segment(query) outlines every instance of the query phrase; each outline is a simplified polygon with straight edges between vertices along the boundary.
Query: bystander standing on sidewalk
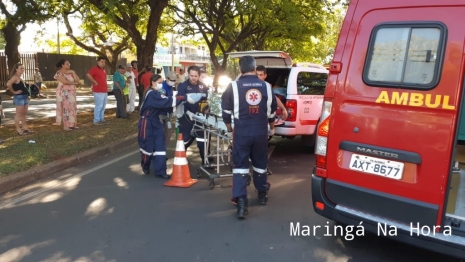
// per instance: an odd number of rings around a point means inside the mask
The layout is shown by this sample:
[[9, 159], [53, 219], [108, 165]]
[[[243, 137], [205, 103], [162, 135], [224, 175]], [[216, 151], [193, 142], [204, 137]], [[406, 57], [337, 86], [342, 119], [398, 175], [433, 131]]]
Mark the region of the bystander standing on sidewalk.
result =
[[129, 103], [127, 109], [128, 114], [132, 114], [134, 112], [135, 108], [135, 104], [136, 92], [137, 92], [136, 87], [136, 77], [133, 69], [132, 64], [127, 64], [126, 72], [125, 74], [129, 80], [128, 87]]
[[69, 131], [77, 128], [77, 112], [76, 89], [76, 85], [78, 85], [80, 79], [74, 71], [70, 69], [70, 64], [68, 60], [62, 59], [56, 65], [58, 69], [54, 77], [58, 81], [58, 85], [56, 91], [56, 123], [60, 126], [62, 122], [64, 131]]
[[34, 78], [34, 82], [37, 86], [40, 90], [41, 89], [43, 80], [42, 76], [39, 70], [39, 68], [35, 68]]
[[142, 104], [144, 95], [144, 84], [141, 82], [142, 80], [143, 75], [146, 73], [146, 66], [145, 66], [138, 72], [138, 76], [137, 77], [139, 85], [138, 84], [137, 89], [139, 96], [139, 100], [138, 109], [140, 112], [140, 108]]
[[123, 65], [119, 65], [113, 76], [113, 93], [115, 97], [117, 105], [116, 112], [116, 118], [127, 118], [126, 107], [126, 103], [124, 97], [124, 91], [126, 86], [126, 82], [124, 74], [126, 70], [126, 69]]
[[151, 85], [150, 80], [152, 75], [152, 66], [147, 65], [145, 68], [145, 72], [142, 76], [140, 82], [141, 83], [143, 87], [143, 91], [144, 91]]
[[179, 71], [179, 75], [177, 75], [177, 80], [176, 87], [180, 84], [186, 81], [186, 79], [185, 72], [183, 68], [180, 68]]
[[108, 122], [104, 120], [104, 114], [106, 106], [108, 100], [107, 87], [105, 66], [106, 62], [104, 57], [97, 57], [97, 65], [90, 69], [86, 75], [88, 79], [92, 82], [92, 89], [94, 97], [95, 102], [93, 123], [96, 125], [108, 124]]
[[[25, 83], [21, 78], [22, 74], [24, 73], [25, 69], [23, 65], [18, 63], [12, 68], [10, 76], [10, 80], [6, 84], [7, 88], [10, 92], [14, 94], [13, 99], [13, 103], [16, 109], [15, 118], [15, 123], [16, 131], [18, 135], [24, 135], [31, 132], [28, 128], [26, 120], [26, 116], [28, 111], [29, 97], [29, 91]], [[22, 124], [22, 129], [20, 128]]]

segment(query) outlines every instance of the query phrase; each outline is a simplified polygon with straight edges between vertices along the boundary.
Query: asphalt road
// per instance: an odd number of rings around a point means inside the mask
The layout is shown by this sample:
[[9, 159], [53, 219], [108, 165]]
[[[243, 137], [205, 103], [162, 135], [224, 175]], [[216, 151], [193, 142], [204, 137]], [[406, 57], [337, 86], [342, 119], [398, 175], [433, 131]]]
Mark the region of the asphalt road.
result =
[[[31, 99], [29, 103], [27, 118], [29, 120], [40, 118], [52, 117], [56, 117], [56, 100], [54, 96], [53, 98]], [[7, 125], [14, 124], [15, 107], [12, 100], [7, 100], [2, 102], [3, 107], [5, 115], [5, 119], [2, 119], [2, 124]], [[94, 100], [93, 95], [86, 94], [84, 95], [81, 94], [77, 96], [78, 111], [93, 110], [94, 106]], [[116, 107], [116, 101], [113, 95], [108, 96], [108, 100], [106, 108], [112, 108]], [[136, 105], [138, 105], [137, 98], [136, 100]]]
[[[246, 220], [240, 221], [235, 218], [235, 209], [229, 201], [231, 192], [231, 178], [216, 179], [221, 186], [210, 191], [205, 176], [190, 188], [163, 187], [164, 180], [142, 174], [136, 145], [59, 173], [48, 179], [3, 196], [0, 201], [0, 261], [210, 261], [322, 261], [326, 262], [353, 261], [460, 261], [370, 234], [348, 241], [338, 236], [325, 236], [320, 232], [313, 236], [300, 237], [290, 236], [290, 222], [308, 225], [335, 225], [314, 213], [311, 205], [310, 178], [315, 156], [301, 148], [298, 140], [275, 140], [271, 142], [276, 146], [269, 166], [273, 173], [269, 178], [272, 184], [267, 207], [256, 205], [256, 192], [249, 186], [249, 215]], [[188, 156], [193, 177], [199, 161], [196, 152], [189, 149]], [[172, 158], [174, 147], [173, 142], [167, 156]]]

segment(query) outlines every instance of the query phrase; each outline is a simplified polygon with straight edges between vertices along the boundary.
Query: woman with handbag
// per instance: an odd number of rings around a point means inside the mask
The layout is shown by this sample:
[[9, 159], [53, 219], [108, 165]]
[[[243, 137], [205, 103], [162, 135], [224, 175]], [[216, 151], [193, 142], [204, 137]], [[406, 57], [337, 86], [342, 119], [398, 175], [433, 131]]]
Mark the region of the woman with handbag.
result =
[[[13, 103], [16, 109], [15, 118], [15, 125], [17, 134], [21, 136], [31, 132], [27, 126], [26, 117], [28, 111], [29, 95], [30, 95], [29, 91], [21, 77], [25, 70], [24, 66], [21, 64], [16, 64], [12, 69], [10, 76], [10, 80], [6, 84], [9, 91], [14, 94], [13, 99]], [[22, 129], [20, 128], [22, 124]]]
[[80, 79], [74, 71], [70, 69], [70, 64], [68, 60], [62, 59], [56, 65], [58, 69], [54, 77], [58, 82], [58, 86], [56, 90], [56, 122], [59, 126], [63, 121], [63, 130], [68, 131], [79, 128], [77, 126], [77, 114], [76, 91], [76, 85], [78, 85]]

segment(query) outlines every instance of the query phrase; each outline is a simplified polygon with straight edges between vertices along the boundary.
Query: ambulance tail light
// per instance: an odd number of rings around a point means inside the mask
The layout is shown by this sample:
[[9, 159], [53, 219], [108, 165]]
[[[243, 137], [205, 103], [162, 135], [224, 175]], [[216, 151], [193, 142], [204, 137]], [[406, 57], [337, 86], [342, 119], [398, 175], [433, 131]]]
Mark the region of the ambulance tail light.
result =
[[316, 162], [316, 166], [320, 168], [326, 168], [326, 164], [327, 160], [326, 156], [327, 152], [327, 145], [329, 132], [330, 114], [331, 114], [332, 102], [325, 101], [323, 105], [320, 121], [317, 127], [316, 142], [315, 148]]
[[297, 100], [293, 99], [288, 99], [286, 102], [286, 108], [288, 112], [288, 119], [287, 117], [286, 121], [294, 122], [296, 121], [297, 109]]

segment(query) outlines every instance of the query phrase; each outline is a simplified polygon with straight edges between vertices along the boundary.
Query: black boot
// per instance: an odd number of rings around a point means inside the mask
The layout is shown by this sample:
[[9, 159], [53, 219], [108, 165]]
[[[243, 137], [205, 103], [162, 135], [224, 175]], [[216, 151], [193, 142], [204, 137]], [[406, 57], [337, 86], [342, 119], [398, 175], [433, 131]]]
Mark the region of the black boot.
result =
[[240, 219], [245, 219], [245, 218], [248, 214], [248, 201], [246, 197], [242, 197], [237, 199], [237, 218]]
[[267, 195], [267, 191], [263, 191], [265, 192], [258, 192], [258, 196], [259, 204], [262, 205], [267, 205], [268, 196]]

